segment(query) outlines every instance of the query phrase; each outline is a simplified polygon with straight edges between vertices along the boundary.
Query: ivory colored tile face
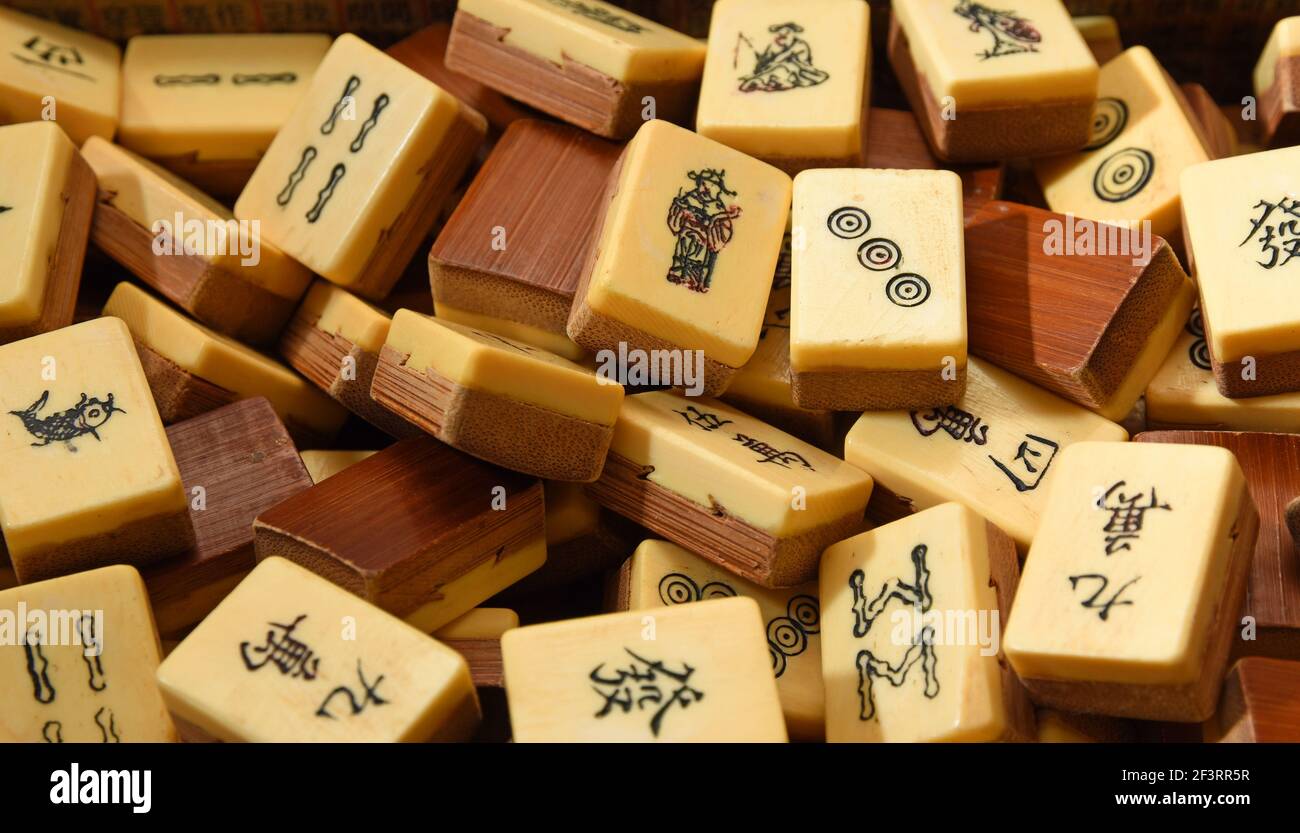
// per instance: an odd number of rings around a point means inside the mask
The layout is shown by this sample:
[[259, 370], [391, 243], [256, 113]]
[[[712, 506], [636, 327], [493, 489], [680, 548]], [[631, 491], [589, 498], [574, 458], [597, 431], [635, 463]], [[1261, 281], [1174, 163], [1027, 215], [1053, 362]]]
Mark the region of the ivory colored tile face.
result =
[[463, 740], [472, 732], [481, 714], [465, 660], [452, 649], [304, 569], [280, 558], [264, 560], [167, 658], [158, 670], [158, 681], [171, 711], [222, 741], [396, 741]]
[[772, 292], [755, 354], [736, 374], [726, 390], [725, 398], [744, 408], [740, 401], [750, 402], [757, 401], [773, 408], [795, 409], [791, 391], [789, 359], [790, 307], [791, 290], [788, 284]]
[[1055, 482], [1057, 457], [1067, 446], [1085, 440], [1125, 441], [1127, 434], [1121, 427], [1081, 407], [1046, 392], [979, 359], [970, 358], [967, 391], [958, 405], [918, 411], [866, 412], [858, 420], [845, 440], [845, 459], [872, 475], [878, 484], [915, 509], [924, 509], [948, 501], [962, 502], [1010, 534], [1023, 552], [1037, 532], [1051, 482]]
[[863, 370], [919, 370], [939, 374], [948, 362], [958, 371], [966, 367], [967, 348], [961, 179], [951, 171], [826, 169], [801, 172], [795, 181], [791, 226], [804, 238], [805, 245], [793, 248], [790, 349], [792, 371]]
[[15, 635], [0, 647], [0, 691], [5, 692], [5, 708], [0, 711], [0, 740], [7, 742], [89, 743], [170, 742], [178, 738], [155, 679], [161, 651], [144, 584], [134, 567], [112, 566], [0, 591], [0, 626]]
[[1034, 169], [1051, 210], [1122, 226], [1150, 220], [1152, 234], [1168, 238], [1180, 229], [1179, 177], [1184, 168], [1209, 159], [1198, 132], [1161, 66], [1145, 46], [1130, 48], [1106, 64], [1102, 71], [1090, 143], [1079, 153], [1039, 160]]
[[1060, 0], [1017, 0], [1013, 9], [995, 10], [970, 0], [899, 0], [891, 6], [899, 24], [907, 36], [916, 70], [926, 79], [936, 102], [952, 95], [958, 109], [1021, 103], [1025, 104], [1073, 98], [1086, 98], [1096, 96], [1098, 66]]
[[512, 399], [599, 425], [611, 426], [617, 418], [623, 397], [622, 385], [607, 383], [581, 366], [547, 351], [484, 331], [400, 309], [395, 316], [386, 343], [387, 347], [407, 357], [403, 366], [422, 372], [429, 368], [458, 385]]
[[1239, 567], [1231, 551], [1240, 538], [1253, 547], [1255, 526], [1242, 516], [1254, 512], [1240, 467], [1231, 452], [1216, 447], [1131, 443], [1082, 443], [1064, 452], [1041, 526], [1028, 557], [1005, 637], [1006, 654], [1019, 676], [1065, 682], [1118, 683], [1142, 688], [1187, 685], [1212, 676], [1215, 694], [1227, 653], [1213, 648], [1221, 631], [1237, 627], [1236, 615], [1243, 591], [1239, 585], [1235, 599], [1227, 589]]
[[545, 520], [547, 545], [552, 546], [575, 540], [594, 531], [600, 520], [600, 506], [588, 496], [580, 484], [556, 481], [545, 483]]
[[397, 274], [375, 277], [376, 247], [404, 246], [406, 239], [384, 240], [384, 236], [430, 187], [451, 186], [438, 180], [458, 177], [460, 171], [440, 170], [438, 157], [462, 156], [461, 122], [470, 114], [481, 123], [480, 117], [442, 89], [353, 35], [342, 35], [331, 46], [307, 90], [274, 139], [235, 206], [235, 215], [244, 220], [260, 220], [262, 233], [270, 241], [315, 272], [340, 285], [380, 297], [386, 294]]
[[709, 44], [695, 129], [702, 135], [782, 167], [807, 167], [857, 164], [862, 158], [870, 85], [869, 7], [861, 0], [723, 0], [714, 5]]
[[27, 582], [106, 564], [127, 562], [142, 563], [186, 548], [194, 543], [188, 517], [188, 499], [126, 324], [115, 318], [100, 318], [0, 347], [0, 459], [0, 522], [9, 556], [21, 581]]
[[102, 200], [117, 209], [137, 225], [149, 232], [150, 251], [134, 253], [136, 258], [192, 256], [282, 298], [296, 302], [311, 281], [311, 273], [263, 237], [258, 228], [237, 226], [229, 209], [180, 178], [124, 148], [99, 138], [92, 138], [83, 149], [83, 155], [94, 170], [102, 193], [107, 196]]
[[765, 626], [771, 668], [775, 676], [788, 730], [795, 739], [819, 740], [823, 737], [825, 713], [821, 663], [820, 612], [816, 581], [791, 588], [769, 589], [744, 580], [679, 546], [665, 541], [646, 540], [637, 547], [621, 576], [620, 609], [643, 610], [737, 596], [756, 600]]
[[322, 34], [231, 34], [223, 35], [139, 35], [129, 40], [122, 65], [122, 109], [118, 141], [136, 152], [151, 157], [192, 157], [195, 161], [255, 159], [264, 153], [277, 131], [305, 93], [315, 71], [331, 44], [330, 38]]
[[1103, 65], [1121, 52], [1123, 48], [1117, 21], [1108, 15], [1073, 16], [1072, 21], [1092, 53], [1098, 64]]
[[480, 607], [472, 610], [438, 629], [433, 636], [440, 640], [497, 639], [508, 630], [519, 626], [519, 617], [515, 611], [505, 608]]
[[42, 317], [48, 283], [53, 277], [50, 268], [60, 238], [66, 205], [65, 194], [77, 150], [64, 132], [55, 125], [43, 121], [0, 127], [0, 330], [30, 326]]
[[1253, 74], [1254, 89], [1256, 96], [1262, 98], [1278, 79], [1277, 68], [1279, 62], [1300, 56], [1300, 15], [1279, 20], [1272, 32]]
[[322, 437], [332, 437], [341, 428], [347, 413], [342, 407], [289, 369], [259, 352], [204, 327], [133, 284], [123, 282], [117, 285], [104, 308], [104, 314], [118, 317], [125, 322], [135, 340], [191, 374], [233, 392], [240, 398], [265, 396], [286, 424], [303, 427]]
[[376, 453], [375, 451], [303, 450], [300, 454], [302, 461], [312, 479], [313, 483], [319, 483], [323, 480], [340, 472], [352, 465], [361, 461]]
[[525, 343], [403, 309], [396, 313], [370, 390], [374, 401], [398, 416], [452, 446], [487, 461], [519, 471], [555, 480], [591, 482], [600, 475], [624, 392], [616, 377], [602, 377], [561, 357]]
[[1195, 428], [1286, 433], [1300, 433], [1300, 392], [1234, 399], [1223, 396], [1216, 385], [1200, 310], [1195, 308], [1168, 356], [1145, 390], [1147, 422], [1149, 428]]
[[121, 52], [111, 41], [9, 9], [0, 9], [0, 41], [4, 50], [0, 63], [0, 124], [42, 120], [48, 111], [45, 98], [52, 97], [55, 103], [55, 119], [77, 146], [93, 135], [111, 139], [117, 126], [119, 113]]
[[[1266, 357], [1300, 350], [1300, 291], [1296, 281], [1300, 267], [1300, 148], [1287, 148], [1208, 162], [1185, 171], [1181, 177], [1186, 237], [1201, 297], [1210, 357], [1237, 375], [1243, 356]], [[1262, 372], [1260, 382], [1270, 384]], [[1300, 389], [1300, 381], [1289, 388]]]
[[[622, 339], [632, 347], [650, 348], [650, 338], [683, 348], [704, 350], [705, 357], [732, 368], [742, 366], [754, 352], [788, 214], [791, 180], [775, 168], [665, 121], [647, 121], [625, 150], [615, 192], [605, 218], [594, 266], [580, 287], [568, 329], [570, 337], [589, 350], [612, 348]], [[585, 309], [614, 323], [598, 332], [575, 332], [575, 323]]]
[[297, 316], [313, 319], [315, 328], [331, 335], [337, 335], [368, 353], [378, 353], [386, 340], [392, 322], [388, 314], [341, 288], [324, 281], [316, 281], [304, 297]]
[[786, 742], [787, 736], [759, 607], [751, 598], [733, 598], [665, 608], [652, 614], [653, 640], [646, 638], [647, 611], [634, 611], [537, 625], [508, 631], [502, 638], [502, 655], [515, 742]]
[[822, 661], [826, 691], [827, 740], [831, 742], [874, 742], [991, 741], [1003, 738], [1013, 720], [1004, 705], [998, 650], [1001, 621], [991, 559], [1009, 555], [993, 553], [985, 520], [960, 504], [946, 503], [828, 547], [821, 562], [820, 587], [823, 600]]
[[[730, 514], [777, 537], [799, 534], [862, 509], [871, 491], [871, 479], [858, 468], [715, 400], [681, 397], [662, 391], [626, 397], [610, 452], [654, 470], [644, 478], [706, 508], [719, 504]], [[798, 487], [806, 499], [801, 508], [793, 508], [791, 496]]]
[[705, 46], [693, 39], [601, 0], [462, 0], [456, 8], [509, 31], [503, 42], [558, 65], [571, 61], [584, 65], [620, 82], [683, 80], [698, 78], [704, 61]]
[[490, 332], [515, 341], [520, 341], [574, 361], [579, 361], [587, 355], [585, 351], [564, 335], [509, 319], [467, 311], [442, 303], [435, 302], [435, 316], [442, 320], [478, 330]]

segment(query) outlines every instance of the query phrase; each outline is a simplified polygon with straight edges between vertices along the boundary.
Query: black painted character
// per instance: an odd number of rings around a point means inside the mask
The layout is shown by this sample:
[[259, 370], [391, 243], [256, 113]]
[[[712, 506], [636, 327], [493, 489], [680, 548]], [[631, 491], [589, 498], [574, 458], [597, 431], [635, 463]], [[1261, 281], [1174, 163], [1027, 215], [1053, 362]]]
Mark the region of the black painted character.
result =
[[73, 408], [43, 417], [37, 415], [48, 403], [49, 393], [48, 389], [31, 405], [24, 410], [8, 412], [20, 419], [27, 431], [42, 442], [30, 444], [34, 447], [42, 447], [55, 442], [69, 443], [76, 438], [87, 435], [93, 436], [97, 441], [101, 439], [97, 431], [116, 413], [127, 413], [114, 404], [114, 394], [108, 393], [107, 399], [91, 398], [82, 393], [78, 402]]

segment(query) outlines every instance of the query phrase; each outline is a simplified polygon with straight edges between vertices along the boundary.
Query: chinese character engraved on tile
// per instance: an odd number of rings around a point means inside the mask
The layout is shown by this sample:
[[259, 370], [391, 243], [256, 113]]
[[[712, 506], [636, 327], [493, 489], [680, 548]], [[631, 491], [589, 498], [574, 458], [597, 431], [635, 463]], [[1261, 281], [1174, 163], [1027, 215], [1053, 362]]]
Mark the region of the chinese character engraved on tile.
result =
[[74, 47], [54, 43], [38, 35], [34, 35], [21, 45], [25, 53], [11, 52], [12, 57], [25, 64], [71, 76], [84, 80], [94, 82], [95, 78], [75, 68], [84, 66], [85, 62], [79, 50]]
[[1067, 577], [1072, 590], [1077, 589], [1080, 582], [1086, 580], [1090, 582], [1096, 582], [1096, 589], [1094, 593], [1079, 604], [1086, 609], [1096, 610], [1100, 621], [1108, 621], [1112, 607], [1131, 606], [1135, 603], [1131, 600], [1122, 598], [1125, 591], [1140, 580], [1140, 576], [1133, 578], [1122, 585], [1105, 600], [1100, 599], [1109, 587], [1110, 579], [1102, 574], [1086, 573]]
[[1238, 246], [1239, 248], [1254, 240], [1260, 247], [1258, 265], [1268, 270], [1285, 265], [1295, 258], [1300, 257], [1300, 199], [1283, 195], [1275, 204], [1262, 199], [1253, 206], [1259, 216], [1251, 218], [1251, 229]]
[[289, 625], [269, 621], [264, 645], [254, 647], [250, 641], [240, 643], [240, 656], [249, 672], [257, 671], [269, 663], [280, 670], [281, 674], [310, 681], [315, 679], [320, 661], [311, 648], [293, 636], [294, 631], [308, 615], [300, 614]]
[[1111, 513], [1103, 528], [1105, 534], [1105, 554], [1109, 556], [1124, 550], [1131, 550], [1131, 543], [1138, 540], [1143, 529], [1146, 513], [1153, 510], [1172, 511], [1170, 504], [1159, 502], [1155, 488], [1151, 488], [1149, 495], [1140, 493], [1126, 494], [1122, 489], [1127, 485], [1125, 481], [1118, 481], [1107, 490], [1097, 503], [1098, 507]]
[[684, 410], [673, 410], [680, 415], [691, 425], [707, 432], [712, 432], [734, 421], [727, 419], [722, 419], [715, 413], [700, 410], [695, 405], [687, 405]]
[[1059, 445], [1052, 440], [1033, 434], [1025, 434], [1026, 439], [1019, 443], [1016, 454], [1010, 463], [1004, 463], [991, 455], [988, 458], [1008, 477], [1019, 492], [1031, 491], [1037, 488], [1059, 449]]
[[626, 667], [605, 673], [605, 663], [601, 663], [590, 672], [589, 679], [594, 684], [592, 688], [603, 700], [602, 708], [593, 716], [599, 719], [617, 713], [625, 714], [653, 709], [649, 724], [652, 734], [658, 737], [668, 711], [676, 704], [683, 710], [704, 698], [705, 693], [689, 684], [697, 669], [685, 663], [676, 671], [669, 668], [663, 661], [647, 659], [627, 648], [623, 649], [632, 659]]
[[375, 678], [373, 683], [367, 681], [360, 658], [357, 662], [357, 674], [362, 694], [359, 700], [356, 693], [346, 686], [341, 685], [331, 690], [316, 712], [316, 716], [332, 719], [337, 719], [336, 715], [331, 712], [330, 707], [331, 702], [337, 695], [345, 698], [350, 712], [350, 716], [354, 716], [364, 711], [368, 705], [373, 704], [378, 706], [389, 704], [388, 700], [383, 699], [378, 692], [379, 686], [384, 679], [384, 675], [380, 674]]
[[913, 425], [921, 436], [929, 437], [942, 430], [954, 439], [977, 445], [987, 444], [989, 426], [971, 413], [954, 406], [947, 406], [943, 408], [936, 407], [923, 414], [914, 410], [910, 414]]

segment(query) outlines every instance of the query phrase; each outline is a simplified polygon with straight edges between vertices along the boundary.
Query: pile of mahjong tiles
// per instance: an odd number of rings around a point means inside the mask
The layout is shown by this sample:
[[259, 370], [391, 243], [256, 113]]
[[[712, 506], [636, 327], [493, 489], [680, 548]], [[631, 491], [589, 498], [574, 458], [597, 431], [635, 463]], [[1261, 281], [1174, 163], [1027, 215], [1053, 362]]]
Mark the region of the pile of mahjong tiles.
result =
[[[1300, 18], [1280, 19], [1231, 107], [1172, 76], [1112, 18], [1072, 18], [1060, 0], [896, 0], [882, 11], [860, 0], [716, 0], [706, 41], [598, 0], [461, 0], [453, 18], [382, 49], [352, 34], [140, 35], [120, 44], [4, 8], [0, 19], [0, 739], [15, 741], [1043, 741], [1300, 739], [1300, 146]], [[869, 106], [885, 84], [910, 110]], [[871, 17], [888, 51], [872, 72]]]

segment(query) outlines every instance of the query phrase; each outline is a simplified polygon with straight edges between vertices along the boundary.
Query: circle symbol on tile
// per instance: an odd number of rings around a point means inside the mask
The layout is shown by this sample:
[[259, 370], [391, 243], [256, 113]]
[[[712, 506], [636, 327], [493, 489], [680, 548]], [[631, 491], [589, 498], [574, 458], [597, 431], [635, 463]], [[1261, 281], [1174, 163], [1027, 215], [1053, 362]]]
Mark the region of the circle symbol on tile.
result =
[[1125, 148], [1107, 158], [1098, 168], [1094, 177], [1094, 191], [1098, 198], [1108, 202], [1123, 202], [1138, 194], [1150, 180], [1155, 166], [1155, 159], [1150, 152], [1136, 148]]
[[883, 271], [896, 268], [901, 264], [902, 254], [898, 245], [891, 240], [884, 238], [873, 238], [864, 242], [858, 249], [858, 258], [862, 266], [873, 271]]
[[1090, 139], [1084, 150], [1094, 150], [1105, 146], [1115, 139], [1127, 125], [1128, 113], [1127, 105], [1121, 99], [1108, 97], [1098, 99], [1092, 117]]
[[927, 280], [923, 277], [914, 273], [902, 273], [889, 279], [885, 286], [886, 296], [893, 303], [902, 307], [915, 307], [925, 302], [930, 295], [930, 286]]
[[680, 573], [671, 573], [662, 578], [659, 585], [659, 594], [662, 601], [666, 604], [682, 604], [700, 600], [700, 590], [697, 584], [690, 578]]
[[804, 631], [809, 634], [815, 634], [819, 632], [820, 618], [820, 612], [818, 600], [813, 596], [802, 594], [792, 597], [789, 601], [787, 607], [787, 615], [801, 626]]
[[827, 225], [832, 234], [843, 239], [851, 239], [864, 235], [869, 229], [871, 224], [869, 216], [864, 210], [853, 206], [844, 206], [831, 212], [827, 220]]

